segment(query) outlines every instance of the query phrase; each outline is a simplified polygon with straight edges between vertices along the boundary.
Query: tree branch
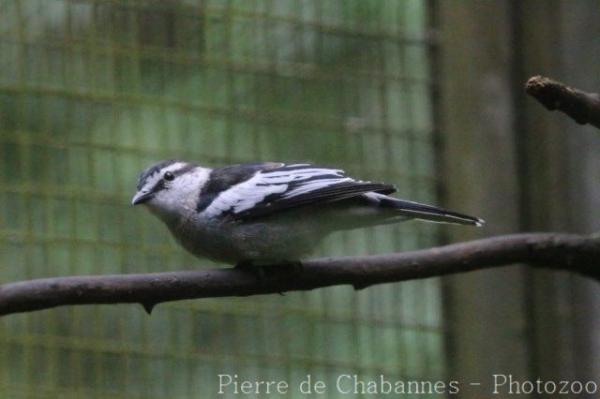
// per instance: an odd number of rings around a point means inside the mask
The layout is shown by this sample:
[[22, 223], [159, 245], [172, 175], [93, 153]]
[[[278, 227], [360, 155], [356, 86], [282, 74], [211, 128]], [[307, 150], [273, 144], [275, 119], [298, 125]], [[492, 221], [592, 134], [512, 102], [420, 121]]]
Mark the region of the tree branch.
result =
[[305, 290], [336, 285], [349, 284], [358, 289], [378, 284], [446, 275], [518, 263], [527, 263], [535, 267], [565, 270], [583, 275], [600, 281], [600, 237], [589, 237], [564, 234], [534, 233], [501, 236], [422, 250], [384, 255], [317, 259], [304, 262], [301, 271], [281, 266], [271, 266], [266, 269], [264, 279], [259, 279], [254, 273], [232, 268], [141, 274], [93, 276], [82, 276], [49, 278], [11, 283], [0, 286], [0, 315], [46, 309], [64, 305], [140, 303], [149, 313], [157, 303], [176, 300], [215, 297], [256, 295], [298, 290]]
[[580, 124], [590, 124], [600, 129], [600, 95], [596, 93], [589, 93], [570, 87], [546, 77], [540, 76], [534, 76], [528, 80], [525, 86], [526, 92], [535, 98], [549, 110], [559, 110], [566, 114]]

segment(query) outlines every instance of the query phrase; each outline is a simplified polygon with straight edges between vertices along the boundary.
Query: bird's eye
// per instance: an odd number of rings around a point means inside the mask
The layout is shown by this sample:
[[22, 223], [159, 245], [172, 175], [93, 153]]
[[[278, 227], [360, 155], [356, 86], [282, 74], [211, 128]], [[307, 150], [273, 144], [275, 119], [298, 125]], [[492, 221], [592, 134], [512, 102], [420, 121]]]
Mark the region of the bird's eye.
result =
[[165, 180], [170, 181], [174, 180], [175, 177], [173, 173], [168, 171], [169, 172], [165, 172], [163, 177], [164, 177]]

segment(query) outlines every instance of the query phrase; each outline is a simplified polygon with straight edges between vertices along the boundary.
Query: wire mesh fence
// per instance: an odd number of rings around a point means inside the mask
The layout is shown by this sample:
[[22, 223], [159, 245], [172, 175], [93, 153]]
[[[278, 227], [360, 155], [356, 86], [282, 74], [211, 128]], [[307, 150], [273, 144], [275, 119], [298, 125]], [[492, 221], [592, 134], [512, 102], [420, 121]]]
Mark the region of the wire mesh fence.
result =
[[[0, 3], [0, 275], [3, 282], [51, 276], [159, 271], [212, 266], [183, 253], [156, 219], [128, 205], [139, 170], [162, 158], [180, 158], [213, 165], [260, 160], [308, 161], [341, 166], [358, 177], [397, 183], [400, 195], [420, 201], [435, 201], [434, 153], [428, 52], [430, 44], [425, 1], [293, 1], [7, 0]], [[439, 379], [444, 377], [443, 339], [439, 281], [429, 280], [377, 287], [359, 292], [344, 287], [275, 296], [177, 302], [159, 306], [149, 318], [138, 305], [73, 307], [7, 317], [0, 320], [0, 396], [14, 398], [193, 398], [216, 395], [219, 374], [235, 374], [244, 379], [299, 381], [309, 373], [333, 386], [339, 374], [356, 374], [367, 380], [382, 374], [391, 379]], [[436, 244], [436, 226], [412, 223], [333, 235], [320, 250], [320, 254], [347, 255], [405, 250]], [[325, 397], [347, 397], [331, 389]]]

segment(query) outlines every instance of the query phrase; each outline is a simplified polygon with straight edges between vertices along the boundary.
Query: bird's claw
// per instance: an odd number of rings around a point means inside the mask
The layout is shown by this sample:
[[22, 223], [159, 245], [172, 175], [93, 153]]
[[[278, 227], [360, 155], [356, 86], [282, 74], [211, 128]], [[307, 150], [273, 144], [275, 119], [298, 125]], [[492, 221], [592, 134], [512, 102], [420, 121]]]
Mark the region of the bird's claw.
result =
[[[261, 286], [266, 286], [267, 279], [265, 269], [270, 266], [257, 265], [251, 261], [241, 261], [235, 265], [235, 268], [252, 274], [254, 276], [255, 276]], [[298, 261], [285, 261], [287, 262], [282, 262], [277, 265], [278, 266], [289, 269], [292, 273], [297, 275], [303, 273], [304, 269], [302, 262]], [[284, 296], [284, 292], [279, 292], [280, 296]]]
[[235, 268], [241, 270], [248, 272], [254, 275], [258, 281], [261, 286], [266, 285], [266, 278], [265, 271], [263, 266], [256, 265], [251, 261], [242, 261], [236, 264]]

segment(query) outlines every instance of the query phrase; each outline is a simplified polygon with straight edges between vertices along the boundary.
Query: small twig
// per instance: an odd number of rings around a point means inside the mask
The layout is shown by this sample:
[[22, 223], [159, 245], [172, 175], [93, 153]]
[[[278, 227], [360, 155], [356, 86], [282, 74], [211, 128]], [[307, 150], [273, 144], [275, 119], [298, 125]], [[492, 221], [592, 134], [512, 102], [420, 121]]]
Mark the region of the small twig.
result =
[[590, 124], [600, 129], [600, 95], [596, 93], [589, 93], [564, 85], [564, 84], [543, 76], [534, 76], [528, 80], [525, 86], [526, 92], [535, 98], [549, 110], [559, 110], [566, 114], [580, 124]]
[[575, 235], [540, 233], [502, 236], [423, 250], [385, 255], [318, 259], [305, 262], [302, 269], [273, 266], [266, 269], [265, 277], [259, 281], [254, 273], [232, 268], [128, 275], [84, 276], [49, 278], [11, 283], [0, 286], [0, 315], [44, 309], [67, 305], [133, 303], [141, 303], [149, 313], [157, 303], [186, 299], [265, 294], [296, 290], [305, 290], [336, 285], [348, 284], [358, 288], [364, 288], [370, 285], [445, 275], [518, 263], [527, 263], [535, 267], [561, 269], [581, 274], [600, 281], [600, 239]]

